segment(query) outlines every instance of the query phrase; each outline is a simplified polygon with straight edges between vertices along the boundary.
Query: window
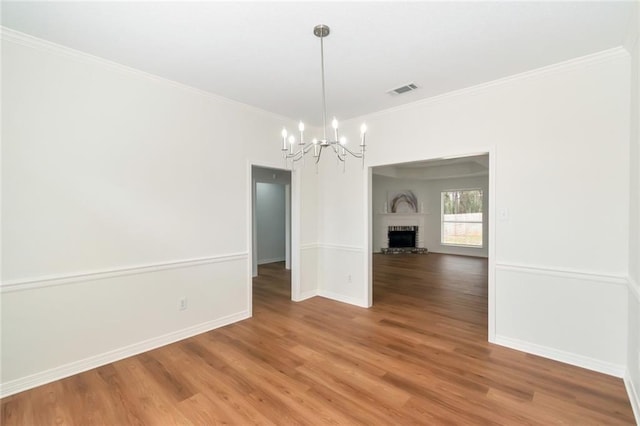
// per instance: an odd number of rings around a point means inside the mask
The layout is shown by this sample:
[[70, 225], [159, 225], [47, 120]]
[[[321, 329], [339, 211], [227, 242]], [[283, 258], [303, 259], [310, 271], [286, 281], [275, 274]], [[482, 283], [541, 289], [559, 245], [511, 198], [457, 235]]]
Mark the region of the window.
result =
[[442, 224], [441, 243], [447, 245], [479, 247], [483, 247], [483, 191], [478, 189], [472, 190], [454, 190], [444, 191], [441, 193], [442, 207]]

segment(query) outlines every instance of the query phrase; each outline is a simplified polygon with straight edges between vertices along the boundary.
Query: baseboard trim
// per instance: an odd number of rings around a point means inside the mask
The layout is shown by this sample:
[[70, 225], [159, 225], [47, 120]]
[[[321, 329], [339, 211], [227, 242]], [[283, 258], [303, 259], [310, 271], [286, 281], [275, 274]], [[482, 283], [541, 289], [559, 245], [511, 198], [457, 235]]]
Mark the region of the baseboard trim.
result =
[[293, 301], [298, 302], [299, 302], [318, 296], [318, 291], [316, 290], [312, 290], [299, 294], [298, 298]]
[[329, 291], [320, 289], [317, 295], [325, 298], [340, 302], [365, 308], [369, 307], [368, 303], [364, 300], [343, 295]]
[[624, 378], [624, 382], [632, 408], [634, 415], [637, 424], [640, 424], [640, 394], [635, 387], [631, 378], [630, 372], [626, 368]]
[[72, 274], [39, 277], [19, 280], [12, 280], [4, 281], [0, 286], [0, 293], [6, 293], [55, 286], [71, 284], [81, 282], [93, 281], [110, 278], [148, 273], [171, 269], [191, 267], [208, 264], [227, 262], [247, 259], [248, 253], [232, 253], [230, 254], [179, 260], [122, 268], [117, 268], [106, 270], [83, 272]]
[[598, 360], [588, 357], [556, 349], [499, 335], [496, 335], [494, 343], [503, 346], [543, 357], [594, 371], [621, 378], [625, 376], [626, 366], [620, 365]]
[[57, 367], [38, 373], [0, 384], [0, 399], [11, 395], [83, 372], [166, 345], [218, 328], [252, 317], [249, 311], [241, 311], [241, 312], [193, 326], [117, 349]]
[[260, 265], [278, 262], [283, 262], [286, 260], [285, 257], [277, 257], [279, 258], [266, 259], [262, 259], [257, 261], [257, 264]]

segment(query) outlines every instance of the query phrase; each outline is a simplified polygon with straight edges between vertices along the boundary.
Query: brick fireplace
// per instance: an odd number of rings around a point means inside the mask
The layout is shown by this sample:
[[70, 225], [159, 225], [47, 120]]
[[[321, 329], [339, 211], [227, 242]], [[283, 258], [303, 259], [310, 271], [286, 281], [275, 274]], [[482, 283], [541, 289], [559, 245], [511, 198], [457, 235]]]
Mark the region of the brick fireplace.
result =
[[380, 239], [385, 245], [379, 249], [391, 249], [396, 248], [401, 249], [424, 248], [425, 215], [420, 213], [388, 213], [382, 215], [381, 226], [377, 231], [382, 238]]

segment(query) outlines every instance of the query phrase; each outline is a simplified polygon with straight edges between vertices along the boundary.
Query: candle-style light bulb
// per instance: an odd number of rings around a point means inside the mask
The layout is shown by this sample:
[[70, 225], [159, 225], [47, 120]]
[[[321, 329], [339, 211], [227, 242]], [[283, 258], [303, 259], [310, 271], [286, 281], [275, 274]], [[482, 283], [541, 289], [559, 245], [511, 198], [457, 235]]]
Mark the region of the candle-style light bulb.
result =
[[334, 117], [332, 121], [332, 126], [334, 130], [334, 140], [336, 141], [340, 140], [338, 138], [338, 122], [336, 118]]
[[360, 131], [361, 129], [361, 141], [360, 146], [363, 147], [365, 146], [365, 138], [367, 130], [367, 127], [365, 123], [364, 122], [361, 126]]
[[287, 132], [286, 128], [283, 127], [282, 132], [283, 145], [282, 150], [286, 150], [287, 149], [286, 144]]
[[341, 155], [344, 156], [346, 155], [346, 151], [344, 146], [346, 145], [347, 141], [346, 137], [342, 136], [341, 138], [340, 136], [339, 143], [341, 144], [340, 149]]
[[293, 154], [293, 148], [295, 141], [295, 137], [292, 135], [290, 135], [288, 139], [290, 145], [289, 146], [289, 150], [290, 154]]
[[298, 129], [300, 133], [300, 145], [304, 145], [304, 141], [303, 136], [305, 127], [303, 122], [301, 120], [298, 125]]

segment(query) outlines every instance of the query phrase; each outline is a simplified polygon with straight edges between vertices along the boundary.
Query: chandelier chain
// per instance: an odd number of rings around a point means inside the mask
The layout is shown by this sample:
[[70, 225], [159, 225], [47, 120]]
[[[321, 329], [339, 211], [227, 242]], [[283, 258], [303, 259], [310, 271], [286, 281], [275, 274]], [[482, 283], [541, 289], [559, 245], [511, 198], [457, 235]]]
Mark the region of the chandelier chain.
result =
[[323, 43], [324, 37], [322, 36], [320, 37], [321, 51], [321, 66], [322, 88], [323, 114], [323, 138], [326, 142], [327, 138], [326, 131], [327, 127], [326, 118], [326, 99], [325, 78], [324, 55]]

